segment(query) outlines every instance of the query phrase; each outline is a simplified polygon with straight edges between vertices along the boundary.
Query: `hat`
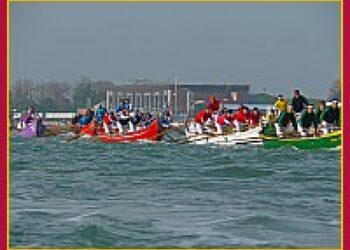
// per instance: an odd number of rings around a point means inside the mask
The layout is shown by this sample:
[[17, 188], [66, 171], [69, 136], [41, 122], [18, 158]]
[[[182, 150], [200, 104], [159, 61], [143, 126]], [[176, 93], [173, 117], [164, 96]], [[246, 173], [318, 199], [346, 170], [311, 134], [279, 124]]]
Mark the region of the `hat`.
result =
[[332, 102], [333, 103], [338, 103], [338, 100], [337, 99], [333, 99]]

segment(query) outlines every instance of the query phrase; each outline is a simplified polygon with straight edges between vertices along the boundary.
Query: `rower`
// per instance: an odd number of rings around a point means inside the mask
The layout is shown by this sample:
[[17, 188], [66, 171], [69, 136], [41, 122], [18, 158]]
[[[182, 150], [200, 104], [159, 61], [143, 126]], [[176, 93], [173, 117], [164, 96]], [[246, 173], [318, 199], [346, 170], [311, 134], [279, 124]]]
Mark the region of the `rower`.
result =
[[266, 135], [267, 136], [276, 136], [276, 128], [275, 123], [277, 122], [277, 118], [276, 113], [274, 109], [270, 109], [272, 110], [269, 110], [266, 116], [266, 121], [264, 125], [263, 124], [262, 134]]
[[310, 128], [313, 126], [315, 130], [314, 133], [316, 136], [317, 132], [317, 120], [316, 115], [314, 112], [314, 107], [311, 103], [307, 106], [307, 110], [303, 111], [299, 122], [299, 128], [298, 126], [299, 131], [301, 134], [301, 136], [306, 136], [310, 134]]
[[78, 122], [79, 123], [81, 127], [89, 124], [90, 123], [90, 119], [88, 115], [84, 114], [86, 115], [82, 115]]
[[324, 133], [328, 133], [333, 130], [338, 129], [340, 124], [340, 111], [338, 106], [338, 102], [335, 98], [332, 102], [332, 104], [330, 107], [326, 107], [322, 117], [322, 121], [321, 121], [324, 128]]
[[[297, 124], [292, 105], [288, 105], [287, 108], [287, 110], [281, 113], [277, 120], [277, 123], [275, 124], [276, 130], [276, 135], [280, 137], [283, 137], [286, 132], [297, 132]], [[292, 124], [292, 128], [291, 126]]]
[[286, 111], [288, 103], [284, 98], [282, 94], [278, 95], [277, 100], [274, 104], [274, 106], [278, 112], [278, 115], [283, 112]]
[[136, 111], [132, 117], [131, 116], [131, 121], [130, 121], [132, 124], [136, 129], [137, 131], [137, 127], [141, 122], [143, 118], [143, 114], [140, 110], [136, 110]]
[[292, 104], [294, 112], [299, 113], [301, 113], [308, 104], [308, 100], [302, 95], [300, 93], [299, 89], [295, 89], [294, 91], [294, 95], [292, 99]]
[[246, 127], [249, 123], [249, 108], [243, 105], [241, 105], [241, 106], [237, 111], [235, 115], [235, 117], [234, 124], [237, 130], [238, 131], [242, 131], [244, 127]]
[[210, 119], [212, 119], [212, 115], [211, 111], [208, 106], [206, 109], [199, 112], [197, 114], [194, 119], [195, 120], [196, 132], [199, 134], [203, 134], [203, 125]]
[[231, 112], [231, 114], [230, 114], [227, 109], [223, 109], [221, 113], [219, 114], [215, 120], [216, 133], [218, 134], [222, 134], [223, 132], [222, 127], [228, 125], [233, 127], [234, 126], [233, 123], [234, 117]]
[[105, 133], [105, 134], [109, 134], [111, 133], [111, 129], [110, 131], [112, 125], [114, 113], [112, 112], [108, 113], [105, 113], [103, 120], [103, 126]]
[[123, 111], [119, 113], [119, 118], [117, 122], [117, 126], [120, 134], [124, 133], [124, 126], [128, 125], [130, 120], [129, 110], [125, 109]]
[[321, 100], [319, 103], [319, 105], [317, 109], [316, 110], [316, 116], [318, 124], [321, 124], [323, 119], [326, 108], [326, 104], [324, 100]]
[[249, 124], [250, 126], [255, 127], [261, 125], [261, 119], [262, 115], [258, 108], [256, 107], [255, 106], [251, 112], [250, 111], [249, 120]]
[[160, 117], [160, 124], [164, 127], [171, 127], [171, 123], [173, 119], [172, 111], [169, 105], [162, 113]]

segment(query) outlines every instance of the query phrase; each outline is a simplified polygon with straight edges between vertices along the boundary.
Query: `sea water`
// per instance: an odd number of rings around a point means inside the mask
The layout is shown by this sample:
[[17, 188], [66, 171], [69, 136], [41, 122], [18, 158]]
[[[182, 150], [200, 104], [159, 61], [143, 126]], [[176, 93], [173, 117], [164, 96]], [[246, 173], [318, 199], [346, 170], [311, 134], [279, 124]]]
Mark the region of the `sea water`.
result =
[[106, 144], [89, 140], [75, 140], [68, 143], [61, 137], [27, 139], [12, 137], [10, 143], [10, 246], [120, 247], [145, 246], [176, 246], [180, 247], [227, 246], [339, 246], [340, 228], [340, 152], [323, 150], [311, 151], [288, 149], [267, 150], [260, 146], [223, 147], [203, 145], [182, 145], [162, 143]]

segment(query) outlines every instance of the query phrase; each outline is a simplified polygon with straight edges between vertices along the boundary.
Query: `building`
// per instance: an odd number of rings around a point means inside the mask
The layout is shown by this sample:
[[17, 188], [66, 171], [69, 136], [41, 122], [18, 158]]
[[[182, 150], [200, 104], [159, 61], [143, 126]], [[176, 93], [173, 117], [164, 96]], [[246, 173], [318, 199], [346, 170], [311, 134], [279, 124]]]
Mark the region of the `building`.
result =
[[171, 106], [176, 114], [188, 114], [192, 109], [193, 104], [198, 100], [208, 101], [210, 96], [212, 95], [228, 104], [242, 104], [248, 102], [249, 85], [244, 83], [240, 84], [234, 83], [189, 83], [167, 84], [156, 84], [149, 83], [145, 84], [140, 84], [118, 85], [107, 92], [106, 101], [106, 105], [108, 109], [114, 109], [123, 99], [128, 98], [134, 108], [141, 109], [148, 111], [158, 111], [168, 106]]

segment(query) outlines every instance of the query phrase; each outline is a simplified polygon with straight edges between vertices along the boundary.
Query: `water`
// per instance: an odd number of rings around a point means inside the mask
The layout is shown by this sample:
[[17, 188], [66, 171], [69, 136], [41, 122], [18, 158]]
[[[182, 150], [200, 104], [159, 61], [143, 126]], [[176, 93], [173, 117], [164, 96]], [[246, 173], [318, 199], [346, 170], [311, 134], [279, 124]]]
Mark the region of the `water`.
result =
[[223, 147], [183, 145], [172, 145], [161, 143], [108, 145], [95, 142], [79, 140], [66, 143], [61, 137], [31, 139], [11, 138], [10, 175], [10, 246], [91, 246], [95, 247], [152, 246], [313, 246], [339, 246], [339, 151], [300, 151], [292, 149], [268, 150], [261, 147]]

